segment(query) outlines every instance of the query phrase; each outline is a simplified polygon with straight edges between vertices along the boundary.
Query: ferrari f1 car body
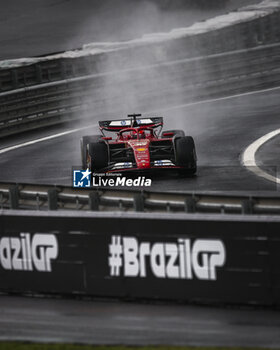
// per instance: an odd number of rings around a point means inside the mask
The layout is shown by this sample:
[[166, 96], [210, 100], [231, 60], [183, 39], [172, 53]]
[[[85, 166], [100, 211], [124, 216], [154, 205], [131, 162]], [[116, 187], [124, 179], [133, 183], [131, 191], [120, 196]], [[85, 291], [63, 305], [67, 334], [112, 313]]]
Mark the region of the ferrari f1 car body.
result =
[[[100, 121], [99, 124], [101, 135], [84, 136], [81, 140], [81, 144], [82, 164], [84, 169], [88, 168], [93, 172], [105, 172], [146, 171], [156, 169], [176, 169], [183, 174], [195, 174], [197, 161], [194, 141], [191, 136], [186, 136], [183, 130], [170, 130], [161, 132], [163, 125], [163, 117], [157, 117], [141, 118], [141, 114], [128, 115], [127, 119], [104, 121]], [[107, 132], [116, 134], [114, 138], [106, 136]]]

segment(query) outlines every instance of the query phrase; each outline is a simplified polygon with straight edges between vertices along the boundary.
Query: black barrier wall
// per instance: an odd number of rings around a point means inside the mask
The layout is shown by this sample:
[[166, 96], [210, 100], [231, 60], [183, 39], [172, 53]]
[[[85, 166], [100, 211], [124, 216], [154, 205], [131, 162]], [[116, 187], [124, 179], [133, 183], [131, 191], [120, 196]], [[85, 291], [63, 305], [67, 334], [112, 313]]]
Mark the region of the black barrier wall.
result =
[[57, 213], [18, 211], [0, 211], [0, 291], [5, 292], [32, 292], [70, 294], [80, 294], [103, 297], [161, 299], [192, 302], [273, 305], [280, 305], [279, 287], [280, 283], [280, 240], [279, 235], [280, 219], [275, 217], [219, 216], [176, 214], [169, 215], [153, 214], [129, 214], [91, 213]]

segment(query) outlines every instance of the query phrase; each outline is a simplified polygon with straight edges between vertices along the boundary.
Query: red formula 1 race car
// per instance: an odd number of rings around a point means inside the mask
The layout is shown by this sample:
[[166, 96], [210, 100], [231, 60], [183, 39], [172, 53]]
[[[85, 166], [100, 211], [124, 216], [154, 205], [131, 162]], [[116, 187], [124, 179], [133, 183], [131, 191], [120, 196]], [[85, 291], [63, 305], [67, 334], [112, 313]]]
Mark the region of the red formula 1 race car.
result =
[[[132, 114], [126, 119], [106, 121], [100, 121], [99, 125], [102, 135], [82, 136], [81, 143], [82, 164], [84, 169], [88, 168], [93, 172], [106, 172], [145, 171], [157, 169], [177, 169], [178, 172], [184, 175], [192, 175], [196, 173], [196, 165], [197, 161], [194, 141], [191, 136], [186, 136], [183, 130], [170, 130], [161, 132], [163, 125], [163, 117], [155, 117], [141, 118], [141, 114]], [[106, 136], [105, 132], [113, 132], [116, 134], [114, 139]]]

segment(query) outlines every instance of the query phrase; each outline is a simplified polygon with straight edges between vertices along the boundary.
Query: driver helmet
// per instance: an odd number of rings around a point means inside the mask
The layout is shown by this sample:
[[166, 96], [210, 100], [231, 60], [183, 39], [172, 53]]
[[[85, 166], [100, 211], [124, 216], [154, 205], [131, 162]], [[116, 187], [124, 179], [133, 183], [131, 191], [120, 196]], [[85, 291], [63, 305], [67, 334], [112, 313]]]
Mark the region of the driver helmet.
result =
[[147, 136], [146, 135], [144, 130], [139, 130], [139, 136], [142, 140], [143, 139]]

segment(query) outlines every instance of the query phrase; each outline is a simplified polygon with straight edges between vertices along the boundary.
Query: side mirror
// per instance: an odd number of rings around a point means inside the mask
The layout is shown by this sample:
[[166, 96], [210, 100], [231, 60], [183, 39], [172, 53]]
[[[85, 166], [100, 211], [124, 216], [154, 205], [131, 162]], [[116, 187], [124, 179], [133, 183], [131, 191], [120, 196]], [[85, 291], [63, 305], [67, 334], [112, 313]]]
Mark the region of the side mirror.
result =
[[174, 136], [174, 133], [170, 132], [165, 132], [161, 135], [165, 137], [170, 137]]
[[112, 140], [112, 137], [102, 137], [103, 140], [107, 141]]

